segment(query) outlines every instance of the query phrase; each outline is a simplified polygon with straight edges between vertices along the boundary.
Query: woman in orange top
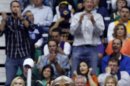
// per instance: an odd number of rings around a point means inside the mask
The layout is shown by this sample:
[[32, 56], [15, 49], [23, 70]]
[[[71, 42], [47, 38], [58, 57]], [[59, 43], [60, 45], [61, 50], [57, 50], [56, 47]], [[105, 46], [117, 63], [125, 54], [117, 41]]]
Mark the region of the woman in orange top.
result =
[[[116, 38], [121, 39], [123, 43], [122, 48], [120, 52], [124, 55], [130, 56], [130, 50], [129, 52], [130, 46], [130, 39], [128, 38], [127, 37], [127, 32], [126, 28], [124, 24], [118, 24], [114, 29], [114, 33], [113, 34], [114, 38]], [[113, 53], [112, 46], [112, 42], [111, 40], [108, 44], [107, 48], [106, 49], [106, 53], [107, 55], [111, 55]]]
[[81, 75], [86, 77], [86, 82], [87, 80], [86, 85], [87, 86], [98, 86], [98, 80], [96, 76], [97, 75], [93, 75], [91, 74], [92, 68], [90, 68], [87, 62], [83, 61], [81, 61], [78, 66], [77, 71], [77, 75]]

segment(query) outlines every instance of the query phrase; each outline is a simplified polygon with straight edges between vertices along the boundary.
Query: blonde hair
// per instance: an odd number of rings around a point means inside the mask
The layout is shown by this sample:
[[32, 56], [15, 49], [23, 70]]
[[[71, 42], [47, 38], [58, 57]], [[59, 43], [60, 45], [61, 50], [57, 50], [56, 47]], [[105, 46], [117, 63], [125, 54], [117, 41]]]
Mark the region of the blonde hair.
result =
[[19, 77], [16, 77], [12, 80], [11, 85], [12, 86], [14, 86], [15, 82], [20, 79], [22, 80], [23, 84], [23, 86], [25, 86], [25, 82], [22, 77], [18, 76]]
[[108, 80], [112, 79], [113, 83], [114, 81], [115, 86], [117, 86], [117, 79], [113, 76], [109, 76], [107, 77], [106, 77], [105, 81], [104, 86], [106, 86]]

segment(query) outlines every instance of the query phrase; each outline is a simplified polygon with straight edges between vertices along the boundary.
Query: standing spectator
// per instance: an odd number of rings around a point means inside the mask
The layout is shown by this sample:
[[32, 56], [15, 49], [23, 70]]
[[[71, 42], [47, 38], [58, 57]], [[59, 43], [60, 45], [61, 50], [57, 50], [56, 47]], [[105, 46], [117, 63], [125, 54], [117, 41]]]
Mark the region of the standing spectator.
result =
[[119, 61], [117, 59], [113, 58], [111, 58], [110, 60], [109, 58], [108, 65], [106, 68], [106, 69], [105, 73], [101, 73], [98, 78], [99, 84], [100, 86], [104, 86], [105, 81], [106, 77], [111, 76], [115, 77], [118, 81], [118, 85], [116, 86], [129, 86], [130, 82], [129, 84], [130, 77], [129, 74], [125, 71], [120, 71], [119, 68]]
[[2, 14], [2, 19], [1, 23], [2, 22], [0, 26], [0, 31], [5, 31], [6, 39], [6, 54], [7, 56], [5, 64], [6, 72], [6, 85], [4, 86], [10, 86], [10, 84], [12, 80], [15, 76], [16, 73], [19, 66], [22, 68], [22, 66], [24, 59], [31, 57], [30, 54], [30, 45], [28, 32], [29, 22], [21, 16], [21, 10], [20, 3], [17, 1], [13, 1], [10, 3], [11, 12], [11, 16], [9, 16], [8, 19], [5, 13]]
[[84, 2], [85, 10], [82, 12], [80, 12], [74, 15], [74, 18], [73, 16], [70, 30], [70, 32], [73, 36], [74, 35], [73, 49], [72, 54], [72, 73], [76, 70], [79, 63], [82, 58], [86, 61], [88, 61], [90, 65], [93, 69], [93, 73], [96, 74], [97, 67], [98, 61], [98, 56], [97, 45], [99, 45], [101, 43], [100, 38], [100, 36], [104, 29], [104, 24], [102, 16], [100, 14], [93, 12], [94, 5], [94, 1], [92, 0], [84, 0]]
[[54, 74], [54, 78], [56, 78], [61, 75], [65, 75], [69, 76], [70, 74], [70, 67], [68, 57], [66, 55], [59, 53], [58, 52], [58, 43], [54, 40], [49, 40], [48, 45], [49, 51], [50, 53], [42, 57], [41, 57], [39, 61], [41, 62], [38, 63], [38, 67], [41, 73], [42, 68], [46, 65], [49, 64], [51, 64], [52, 68], [53, 66]]

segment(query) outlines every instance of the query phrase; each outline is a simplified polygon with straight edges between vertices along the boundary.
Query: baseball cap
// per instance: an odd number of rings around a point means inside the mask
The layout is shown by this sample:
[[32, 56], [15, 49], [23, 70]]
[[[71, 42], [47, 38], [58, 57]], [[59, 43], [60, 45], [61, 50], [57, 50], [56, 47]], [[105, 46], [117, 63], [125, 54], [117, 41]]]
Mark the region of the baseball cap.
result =
[[29, 58], [28, 58], [24, 60], [23, 67], [27, 65], [33, 68], [34, 67], [34, 63], [33, 59]]

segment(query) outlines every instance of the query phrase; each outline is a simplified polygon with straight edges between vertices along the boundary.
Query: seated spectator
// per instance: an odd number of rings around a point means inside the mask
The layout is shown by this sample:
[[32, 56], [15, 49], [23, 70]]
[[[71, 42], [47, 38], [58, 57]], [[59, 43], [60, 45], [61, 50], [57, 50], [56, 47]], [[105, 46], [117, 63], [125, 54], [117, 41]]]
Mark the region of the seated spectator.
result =
[[74, 83], [75, 81], [75, 86], [86, 86], [86, 82], [87, 82], [86, 78], [83, 76], [79, 75], [75, 78]]
[[29, 11], [26, 11], [24, 15], [29, 22], [30, 24], [28, 32], [29, 33], [31, 48], [31, 56], [33, 59], [37, 59], [33, 57], [35, 57], [35, 43], [37, 43], [40, 38], [41, 40], [42, 36], [42, 32], [41, 34], [42, 30], [42, 29], [43, 28], [38, 25], [34, 24], [34, 20], [35, 20], [33, 15], [31, 11], [27, 10]]
[[105, 81], [104, 86], [117, 86], [117, 79], [113, 76], [109, 76], [107, 77], [106, 77]]
[[[61, 41], [61, 37], [60, 39], [61, 35], [61, 34], [59, 30], [55, 29], [51, 32], [51, 34], [50, 35], [52, 39], [56, 41], [58, 44], [58, 52], [65, 55], [69, 56], [71, 52], [71, 46], [68, 42], [64, 41]], [[48, 46], [49, 45], [45, 44], [44, 49], [43, 51], [44, 55], [48, 55], [50, 53], [49, 50]]]
[[72, 79], [66, 76], [62, 76], [64, 75], [60, 76], [53, 81], [51, 86], [75, 86], [75, 85]]
[[[86, 77], [86, 86], [98, 86], [98, 81], [96, 75], [92, 74], [94, 75], [91, 74], [92, 70], [87, 62], [83, 61], [81, 61], [78, 66], [77, 71], [77, 75], [81, 75]], [[75, 79], [77, 77], [72, 77]]]
[[55, 22], [61, 19], [62, 18], [64, 18], [65, 21], [66, 19], [69, 20], [73, 14], [71, 10], [72, 10], [72, 6], [66, 1], [61, 1], [57, 7], [56, 8], [56, 13], [54, 17], [53, 22]]
[[52, 66], [51, 65], [47, 65], [43, 67], [41, 74], [41, 80], [37, 80], [36, 82], [37, 82], [36, 86], [48, 86], [49, 85], [50, 86], [51, 84], [51, 82], [53, 79], [54, 72]]
[[127, 1], [125, 0], [117, 0], [116, 3], [117, 8], [116, 9], [112, 14], [111, 18], [112, 22], [113, 20], [116, 21], [114, 20], [119, 20], [120, 16], [120, 14], [119, 14], [121, 10], [121, 8], [127, 6]]
[[127, 36], [130, 37], [130, 20], [129, 19], [130, 11], [128, 7], [122, 7], [120, 11], [120, 19], [116, 21], [110, 23], [108, 27], [107, 35], [108, 41], [109, 42], [114, 39], [113, 35], [114, 29], [117, 24], [122, 23], [126, 26], [127, 32]]
[[33, 3], [32, 4], [27, 6], [23, 12], [23, 14], [27, 11], [29, 10], [33, 13], [34, 17], [35, 21], [34, 19], [34, 24], [36, 24], [42, 26], [50, 26], [52, 22], [53, 16], [52, 9], [50, 7], [43, 5], [42, 0], [33, 0]]
[[111, 76], [116, 77], [116, 78], [118, 81], [118, 85], [116, 86], [129, 86], [130, 82], [129, 84], [130, 77], [129, 74], [125, 71], [120, 71], [119, 68], [119, 61], [117, 59], [113, 58], [111, 58], [110, 60], [109, 58], [108, 65], [106, 68], [106, 69], [105, 73], [101, 73], [98, 77], [99, 84], [100, 86], [104, 86], [105, 81], [106, 77]]
[[20, 76], [16, 77], [12, 80], [11, 85], [12, 86], [26, 86], [25, 83], [25, 82], [22, 77], [18, 77]]
[[111, 58], [115, 58], [119, 60], [120, 64], [119, 62], [119, 70], [122, 71], [127, 71], [130, 75], [130, 65], [129, 67], [130, 63], [130, 57], [127, 56], [122, 54], [120, 51], [122, 46], [123, 46], [122, 43], [123, 42], [119, 39], [114, 39], [112, 42], [112, 47], [113, 53], [110, 55], [105, 56], [102, 60], [102, 67], [101, 65], [102, 69], [102, 72], [105, 72], [105, 68], [107, 67], [109, 59]]
[[50, 53], [40, 58], [38, 63], [38, 67], [40, 71], [41, 71], [44, 66], [48, 64], [51, 64], [52, 68], [53, 66], [54, 74], [54, 78], [56, 78], [61, 75], [68, 75], [69, 77], [70, 73], [70, 68], [69, 61], [67, 56], [58, 52], [58, 43], [54, 40], [50, 40], [48, 41], [48, 45], [49, 51]]
[[21, 74], [17, 74], [17, 76], [21, 76], [24, 80], [26, 84], [27, 82], [26, 83], [27, 79], [28, 70], [31, 69], [32, 73], [31, 75], [32, 75], [31, 79], [32, 77], [32, 81], [31, 82], [32, 86], [36, 86], [35, 83], [36, 85], [36, 80], [40, 79], [39, 78], [39, 74], [37, 69], [36, 71], [36, 67], [33, 66], [35, 66], [34, 61], [30, 58], [28, 58], [24, 60], [23, 65], [23, 70]]
[[[116, 10], [116, 5], [117, 7], [116, 2], [119, 0], [111, 0], [112, 9], [115, 10]], [[129, 0], [124, 0], [128, 2], [127, 4], [129, 8], [130, 6], [130, 1]]]
[[[124, 24], [119, 24], [114, 28], [114, 32], [113, 35], [115, 39], [117, 38], [121, 40], [122, 40], [123, 44], [122, 45], [121, 51], [120, 52], [124, 55], [130, 56], [130, 50], [129, 52], [130, 46], [130, 40], [127, 36], [127, 33], [126, 28]], [[111, 55], [113, 53], [112, 46], [112, 42], [113, 40], [109, 42], [107, 46], [106, 51], [107, 55]]]

